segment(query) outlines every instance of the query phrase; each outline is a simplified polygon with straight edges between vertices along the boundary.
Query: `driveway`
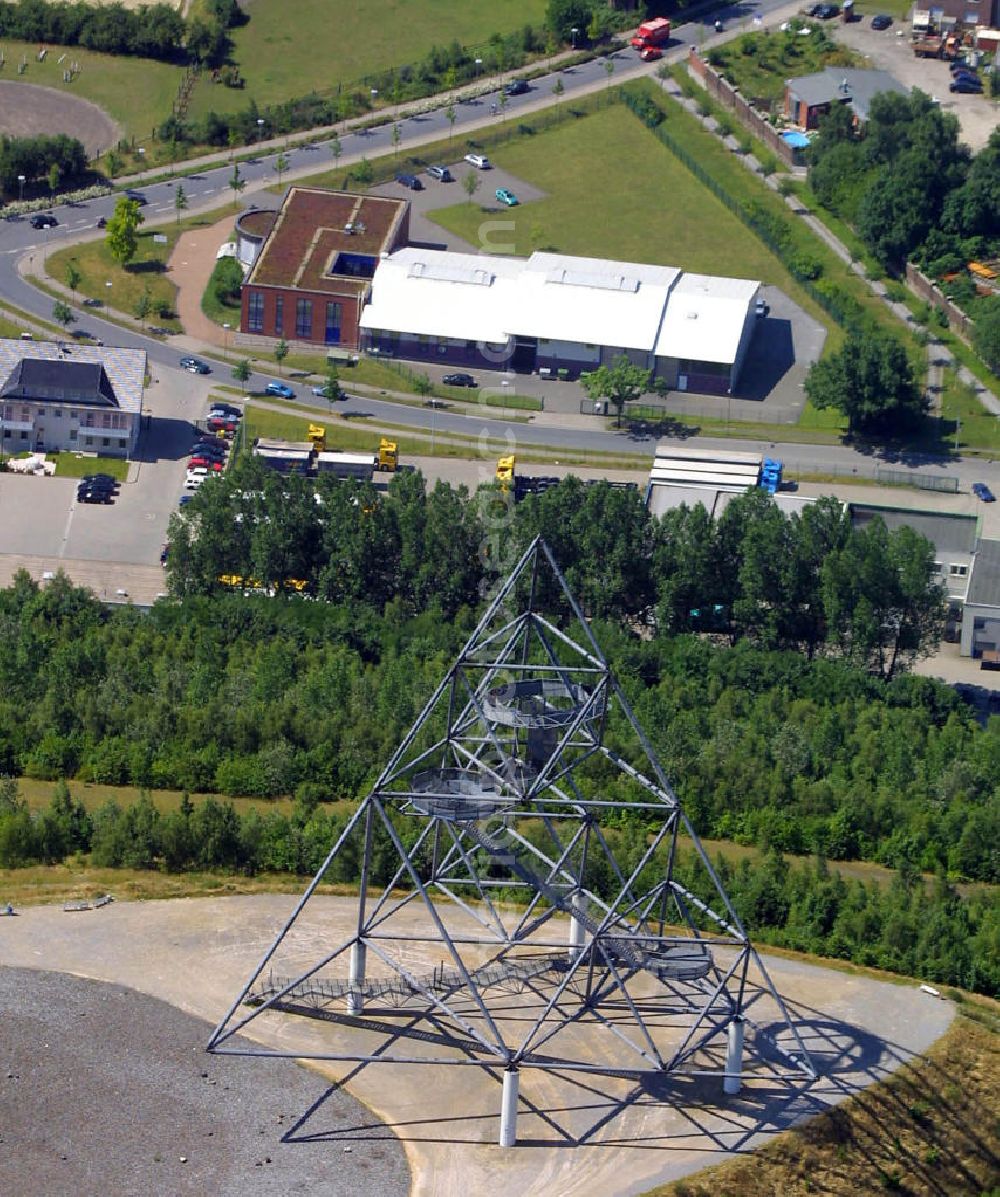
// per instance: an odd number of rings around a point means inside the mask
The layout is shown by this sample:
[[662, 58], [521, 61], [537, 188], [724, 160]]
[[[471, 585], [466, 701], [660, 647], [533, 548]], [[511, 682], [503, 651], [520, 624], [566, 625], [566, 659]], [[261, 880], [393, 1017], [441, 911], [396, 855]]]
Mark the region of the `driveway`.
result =
[[951, 80], [948, 61], [916, 57], [910, 46], [910, 25], [907, 21], [897, 22], [886, 31], [878, 32], [870, 29], [870, 18], [847, 25], [838, 25], [832, 30], [837, 40], [869, 58], [872, 66], [889, 72], [901, 83], [910, 88], [915, 87], [939, 99], [942, 109], [955, 114], [960, 123], [962, 140], [975, 152], [984, 146], [1000, 118], [997, 103], [981, 96], [957, 95], [948, 92]]

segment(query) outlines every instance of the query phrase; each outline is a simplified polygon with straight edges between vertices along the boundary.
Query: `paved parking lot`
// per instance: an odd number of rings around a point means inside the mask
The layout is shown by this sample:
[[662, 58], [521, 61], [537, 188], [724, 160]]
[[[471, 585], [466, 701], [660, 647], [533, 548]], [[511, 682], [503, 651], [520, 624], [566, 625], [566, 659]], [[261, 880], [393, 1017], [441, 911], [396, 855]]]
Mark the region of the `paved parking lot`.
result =
[[76, 503], [76, 479], [55, 477], [41, 478], [0, 473], [0, 509], [3, 513], [3, 554], [61, 560], [132, 563], [157, 566], [170, 515], [176, 508], [183, 484], [187, 455], [193, 432], [193, 422], [204, 416], [210, 383], [180, 371], [157, 369], [143, 401], [150, 418], [140, 440], [139, 453], [113, 505], [88, 505]]
[[1000, 118], [1000, 105], [982, 96], [952, 94], [948, 91], [951, 80], [948, 61], [915, 57], [910, 45], [910, 22], [897, 20], [887, 31], [879, 32], [870, 29], [870, 17], [861, 20], [847, 25], [827, 25], [839, 41], [870, 58], [872, 66], [889, 72], [901, 83], [908, 87], [915, 87], [937, 98], [944, 110], [955, 114], [960, 122], [962, 139], [975, 152], [984, 146]]

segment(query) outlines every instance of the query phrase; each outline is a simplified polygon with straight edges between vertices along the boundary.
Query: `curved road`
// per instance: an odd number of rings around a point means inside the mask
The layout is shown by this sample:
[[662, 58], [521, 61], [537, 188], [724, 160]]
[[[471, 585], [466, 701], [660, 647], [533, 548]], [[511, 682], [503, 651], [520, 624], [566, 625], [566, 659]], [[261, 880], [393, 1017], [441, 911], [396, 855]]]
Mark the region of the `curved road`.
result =
[[[501, 446], [511, 439], [543, 446], [650, 455], [653, 441], [638, 443], [626, 433], [537, 422], [509, 424], [501, 419], [456, 414], [354, 396], [345, 410], [395, 424], [456, 433], [468, 438], [487, 437]], [[76, 240], [95, 230], [98, 217], [112, 215], [117, 196], [112, 195], [86, 203], [52, 208], [59, 224], [56, 230], [34, 231], [27, 219], [0, 222], [0, 301], [47, 320], [51, 316], [52, 298], [34, 287], [18, 272], [18, 263], [39, 251]], [[655, 72], [659, 64], [642, 64], [630, 47], [601, 58], [534, 79], [527, 94], [508, 98], [503, 117], [526, 114], [601, 88]], [[274, 161], [282, 151], [290, 163], [282, 176], [289, 180], [314, 175], [331, 165], [330, 138], [286, 150], [278, 142], [270, 142], [260, 157], [239, 163], [246, 186], [243, 199], [275, 183]], [[181, 177], [188, 197], [188, 213], [216, 209], [232, 195], [228, 183], [233, 168], [223, 154], [202, 170]], [[156, 368], [175, 370], [183, 349], [102, 320], [86, 308], [87, 321], [107, 343], [143, 348]], [[782, 456], [792, 469], [861, 468], [870, 458], [845, 446], [782, 445]], [[369, 131], [341, 131], [339, 165], [346, 167], [359, 159], [392, 152], [392, 122]], [[445, 106], [402, 119], [402, 152], [450, 135]], [[778, 21], [798, 11], [799, 5], [766, 0], [723, 9], [722, 19], [733, 28], [714, 41], [736, 34], [738, 21], [743, 29], [760, 20]], [[497, 91], [456, 102], [454, 133], [462, 137], [499, 119], [491, 113]], [[131, 181], [148, 199], [147, 221], [167, 220], [173, 215], [174, 179], [143, 186], [140, 179]], [[676, 28], [665, 61], [683, 59], [689, 45], [700, 42], [711, 26], [693, 23]], [[912, 457], [903, 464], [972, 478], [983, 473], [981, 464]], [[262, 390], [266, 376], [253, 376], [249, 387]], [[768, 449], [768, 444], [750, 438], [745, 444]], [[563, 82], [562, 94], [552, 94], [557, 79]], [[723, 444], [735, 448], [740, 442], [725, 440]]]

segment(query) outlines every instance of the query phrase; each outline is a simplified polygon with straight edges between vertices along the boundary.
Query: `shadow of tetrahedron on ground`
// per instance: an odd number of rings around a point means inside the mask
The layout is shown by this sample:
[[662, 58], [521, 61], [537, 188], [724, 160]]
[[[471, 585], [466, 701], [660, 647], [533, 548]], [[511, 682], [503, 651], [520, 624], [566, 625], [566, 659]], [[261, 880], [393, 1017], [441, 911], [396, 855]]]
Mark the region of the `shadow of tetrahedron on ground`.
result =
[[[477, 1066], [492, 1072], [502, 1084], [500, 1143], [514, 1143], [521, 1068], [543, 1069], [585, 1086], [588, 1076], [619, 1079], [648, 1100], [651, 1078], [713, 1078], [732, 1097], [745, 1077], [808, 1080], [817, 1075], [810, 1051], [762, 964], [546, 542], [536, 538], [498, 590], [466, 645], [332, 847], [325, 862], [210, 1039], [210, 1052], [233, 1052], [232, 1037], [254, 1020], [296, 1015], [329, 1023], [329, 1049], [311, 1058], [341, 1061]], [[356, 921], [337, 943], [309, 915], [309, 902], [323, 881], [360, 879]], [[696, 871], [675, 868], [677, 836], [691, 837]], [[610, 822], [626, 829], [617, 852], [603, 829]]]

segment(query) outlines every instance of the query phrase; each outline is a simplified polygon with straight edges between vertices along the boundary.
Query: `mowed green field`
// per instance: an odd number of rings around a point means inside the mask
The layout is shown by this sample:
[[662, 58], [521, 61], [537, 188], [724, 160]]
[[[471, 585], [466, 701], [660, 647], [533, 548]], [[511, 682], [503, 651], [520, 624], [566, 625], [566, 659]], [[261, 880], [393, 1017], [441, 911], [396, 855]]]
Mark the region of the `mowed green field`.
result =
[[527, 23], [540, 27], [544, 21], [546, 0], [493, 0], [488, 4], [466, 0], [366, 0], [296, 0], [293, 6], [281, 0], [249, 0], [245, 7], [250, 19], [246, 25], [231, 31], [235, 58], [246, 81], [245, 89], [237, 90], [213, 83], [206, 75], [194, 90], [188, 116], [194, 119], [212, 110], [222, 113], [240, 110], [252, 99], [261, 107], [314, 91], [326, 92], [355, 83], [367, 75], [419, 61], [434, 45], [446, 46], [455, 41], [470, 47], [485, 44], [493, 33], [509, 34]]
[[794, 294], [795, 285], [780, 261], [623, 106], [617, 105], [559, 128], [491, 150], [492, 161], [548, 193], [548, 198], [505, 209], [492, 197], [495, 186], [489, 174], [481, 176], [481, 186], [472, 203], [464, 202], [431, 213], [430, 218], [477, 247], [481, 244], [480, 229], [487, 221], [512, 221], [513, 229], [489, 232], [491, 242], [510, 241], [520, 256], [542, 248], [578, 255], [676, 266], [688, 271], [761, 280]]
[[[5, 82], [20, 82], [51, 87], [63, 93], [93, 101], [121, 126], [122, 136], [148, 142], [154, 128], [168, 117], [183, 75], [181, 67], [151, 60], [95, 53], [78, 47], [51, 47], [43, 62], [36, 61], [38, 45], [2, 39], [0, 46], [6, 61], [1, 76]], [[63, 84], [63, 70], [69, 61], [80, 63], [81, 70], [71, 84]], [[27, 57], [28, 67], [22, 75], [17, 75], [17, 65], [23, 57]], [[51, 133], [64, 132], [72, 135], [73, 129], [52, 129]], [[58, 60], [65, 52], [66, 58], [61, 65]]]

